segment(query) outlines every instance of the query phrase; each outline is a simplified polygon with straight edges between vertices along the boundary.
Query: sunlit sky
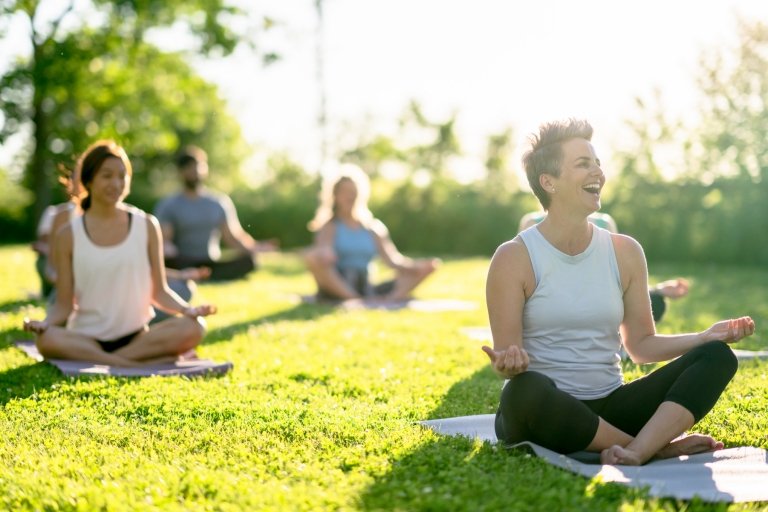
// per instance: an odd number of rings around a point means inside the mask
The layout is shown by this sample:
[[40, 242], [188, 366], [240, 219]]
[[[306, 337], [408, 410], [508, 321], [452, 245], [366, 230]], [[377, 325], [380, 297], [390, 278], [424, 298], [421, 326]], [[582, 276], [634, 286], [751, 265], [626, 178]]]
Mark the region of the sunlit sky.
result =
[[[689, 124], [696, 122], [697, 93], [695, 79], [702, 51], [735, 46], [737, 19], [768, 22], [768, 2], [761, 0], [648, 0], [633, 3], [602, 0], [524, 2], [495, 0], [325, 0], [324, 14], [325, 80], [332, 156], [370, 133], [397, 134], [397, 121], [412, 98], [420, 102], [428, 118], [441, 122], [457, 111], [457, 130], [465, 155], [452, 163], [454, 171], [464, 179], [480, 176], [488, 135], [512, 126], [517, 141], [544, 120], [575, 116], [588, 118], [596, 129], [594, 142], [604, 161], [612, 150], [628, 142], [623, 120], [637, 115], [634, 97], [651, 98], [654, 88], [660, 89], [668, 116], [684, 118]], [[270, 150], [284, 151], [312, 170], [319, 164], [318, 100], [315, 53], [316, 14], [313, 0], [240, 1], [255, 19], [267, 14], [282, 24], [259, 37], [260, 49], [280, 53], [281, 61], [264, 68], [258, 55], [244, 47], [228, 58], [214, 60], [194, 59], [195, 68], [206, 78], [218, 84], [233, 113], [240, 122], [246, 139], [257, 147], [256, 157], [243, 171], [252, 174], [264, 165], [260, 162]], [[0, 70], [14, 52], [24, 51], [22, 27], [15, 27], [0, 52]], [[154, 40], [169, 49], [184, 45], [184, 37], [159, 33]], [[8, 165], [15, 147], [0, 148], [0, 165]]]

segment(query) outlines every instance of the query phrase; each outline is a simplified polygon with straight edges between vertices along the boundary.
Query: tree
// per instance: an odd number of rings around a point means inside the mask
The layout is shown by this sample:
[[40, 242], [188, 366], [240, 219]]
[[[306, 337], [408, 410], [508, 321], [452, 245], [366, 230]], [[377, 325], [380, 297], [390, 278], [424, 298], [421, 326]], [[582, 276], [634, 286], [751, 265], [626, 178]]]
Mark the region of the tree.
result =
[[[166, 55], [144, 41], [149, 28], [167, 27], [179, 21], [184, 22], [197, 41], [196, 52], [228, 54], [247, 35], [235, 33], [220, 21], [240, 14], [237, 9], [224, 5], [224, 0], [95, 0], [92, 7], [103, 15], [104, 22], [95, 28], [83, 24], [65, 33], [61, 28], [63, 20], [72, 13], [73, 1], [45, 28], [37, 18], [45, 2], [41, 0], [0, 0], [0, 21], [26, 19], [30, 27], [31, 54], [14, 65], [0, 80], [0, 110], [3, 120], [0, 136], [0, 143], [30, 124], [29, 159], [23, 184], [35, 194], [30, 216], [35, 223], [52, 199], [56, 165], [65, 154], [80, 150], [97, 136], [112, 135], [133, 145], [132, 152], [148, 161], [175, 151], [179, 144], [194, 140], [207, 129], [215, 128], [214, 116], [225, 117], [222, 101], [218, 99], [213, 88], [195, 77], [180, 55]], [[229, 136], [239, 136], [230, 119], [222, 124], [229, 126]], [[161, 116], [162, 111], [174, 114], [175, 118]]]
[[516, 187], [516, 180], [512, 170], [510, 159], [513, 149], [512, 128], [507, 128], [505, 131], [498, 134], [489, 136], [488, 140], [487, 153], [485, 165], [487, 174], [484, 184], [488, 192], [505, 195]]

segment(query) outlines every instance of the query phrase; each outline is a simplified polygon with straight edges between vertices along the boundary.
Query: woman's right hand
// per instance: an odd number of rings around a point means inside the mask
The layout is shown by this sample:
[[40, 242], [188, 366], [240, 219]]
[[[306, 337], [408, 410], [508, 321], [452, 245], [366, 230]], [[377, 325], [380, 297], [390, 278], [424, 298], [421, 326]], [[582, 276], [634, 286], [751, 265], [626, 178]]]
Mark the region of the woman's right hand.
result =
[[509, 379], [526, 371], [529, 364], [529, 359], [527, 354], [524, 349], [515, 345], [511, 345], [507, 350], [501, 351], [496, 351], [487, 345], [482, 347], [483, 351], [488, 355], [491, 361], [491, 367], [498, 376], [505, 379]]
[[183, 315], [193, 318], [208, 316], [217, 313], [217, 307], [212, 304], [206, 304], [198, 306], [188, 308], [183, 311]]
[[41, 334], [46, 331], [49, 326], [45, 320], [41, 321], [30, 320], [29, 318], [24, 318], [23, 324], [23, 328], [25, 331], [32, 332], [36, 334]]
[[716, 323], [704, 332], [705, 341], [722, 341], [726, 343], [735, 343], [753, 334], [755, 329], [755, 323], [750, 317], [747, 316], [736, 319], [724, 320]]

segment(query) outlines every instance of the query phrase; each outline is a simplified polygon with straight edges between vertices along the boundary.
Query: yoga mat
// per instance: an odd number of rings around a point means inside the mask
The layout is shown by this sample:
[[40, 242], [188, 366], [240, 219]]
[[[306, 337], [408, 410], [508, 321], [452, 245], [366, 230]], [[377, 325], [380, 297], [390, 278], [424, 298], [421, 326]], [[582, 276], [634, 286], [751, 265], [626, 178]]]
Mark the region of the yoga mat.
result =
[[325, 304], [338, 306], [345, 309], [352, 310], [382, 310], [393, 311], [405, 309], [424, 312], [467, 311], [478, 309], [478, 304], [474, 302], [451, 299], [444, 299], [412, 300], [393, 302], [382, 302], [374, 300], [327, 301], [323, 300], [318, 300], [315, 295], [303, 295], [298, 297], [302, 303], [313, 304]]
[[182, 375], [187, 376], [220, 375], [229, 372], [233, 367], [232, 362], [219, 363], [206, 359], [195, 359], [166, 364], [131, 368], [100, 365], [90, 362], [67, 360], [44, 359], [37, 349], [33, 341], [27, 340], [15, 340], [14, 345], [35, 360], [47, 362], [55, 366], [66, 376], [103, 375], [122, 377], [141, 377]]
[[[492, 342], [492, 335], [489, 327], [467, 327], [459, 329], [461, 333], [475, 340]], [[732, 349], [738, 360], [751, 360], [755, 358], [762, 359], [768, 359], [768, 351], [753, 351], [736, 349]], [[628, 359], [628, 355], [622, 348], [621, 354], [623, 359]]]
[[[598, 455], [582, 452], [565, 456], [529, 442], [512, 445], [511, 449], [523, 450], [545, 459], [549, 463], [578, 475], [592, 479], [598, 476], [604, 482], [614, 482], [631, 487], [646, 488], [650, 496], [690, 500], [697, 496], [704, 501], [715, 502], [755, 502], [768, 501], [768, 455], [764, 449], [753, 447], [740, 447], [652, 462], [640, 467], [600, 465]], [[495, 415], [488, 414], [419, 422], [424, 426], [444, 435], [476, 437], [486, 441], [497, 442], [493, 426]]]

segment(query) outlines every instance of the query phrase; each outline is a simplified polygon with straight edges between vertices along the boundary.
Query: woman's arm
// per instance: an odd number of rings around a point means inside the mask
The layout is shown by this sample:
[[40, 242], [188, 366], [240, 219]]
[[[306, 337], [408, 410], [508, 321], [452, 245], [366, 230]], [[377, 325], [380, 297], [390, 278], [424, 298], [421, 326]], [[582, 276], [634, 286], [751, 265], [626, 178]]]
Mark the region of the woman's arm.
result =
[[385, 225], [377, 219], [374, 219], [371, 225], [371, 228], [377, 248], [378, 253], [384, 263], [391, 268], [397, 270], [407, 270], [414, 267], [414, 260], [403, 256], [397, 249], [391, 239], [388, 231]]
[[655, 332], [647, 286], [648, 278], [646, 260], [641, 246], [633, 239], [627, 236], [615, 234], [612, 237], [624, 293], [624, 317], [621, 327], [622, 340], [627, 351], [634, 362], [642, 364], [671, 360], [706, 342], [717, 340], [732, 343], [752, 334], [754, 330], [754, 322], [748, 317], [718, 322], [708, 329], [699, 333], [672, 335], [660, 335]]
[[168, 287], [165, 272], [163, 254], [162, 235], [159, 223], [155, 217], [148, 214], [146, 219], [148, 236], [148, 248], [152, 279], [153, 287], [153, 294], [152, 301], [155, 306], [168, 313], [175, 314], [182, 314], [193, 317], [200, 316], [205, 316], [216, 312], [215, 306], [205, 305], [193, 308]]
[[66, 322], [73, 309], [73, 290], [74, 286], [72, 264], [73, 235], [71, 225], [67, 224], [56, 233], [51, 255], [55, 257], [55, 272], [58, 277], [56, 284], [56, 300], [43, 321], [32, 321], [25, 319], [23, 329], [40, 334], [45, 331], [48, 327], [61, 325]]
[[486, 296], [488, 312], [494, 344], [493, 350], [486, 346], [482, 348], [489, 356], [493, 370], [500, 378], [510, 378], [527, 370], [529, 359], [523, 348], [522, 331], [522, 317], [525, 301], [535, 290], [535, 277], [528, 252], [522, 240], [518, 237], [502, 245], [493, 256], [489, 270], [486, 285]]

